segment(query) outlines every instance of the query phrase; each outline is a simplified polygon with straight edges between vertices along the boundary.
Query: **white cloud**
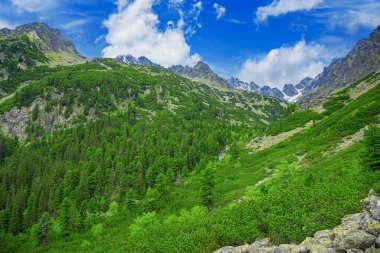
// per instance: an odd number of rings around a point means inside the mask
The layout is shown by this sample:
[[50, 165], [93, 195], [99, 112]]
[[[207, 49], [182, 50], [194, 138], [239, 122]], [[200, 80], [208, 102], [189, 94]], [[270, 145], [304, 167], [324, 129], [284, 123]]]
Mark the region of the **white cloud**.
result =
[[17, 6], [20, 10], [30, 12], [39, 12], [44, 11], [48, 9], [50, 9], [56, 6], [57, 4], [57, 0], [11, 0], [13, 5]]
[[118, 12], [110, 15], [104, 24], [108, 31], [106, 38], [106, 42], [110, 45], [103, 49], [102, 53], [104, 57], [113, 57], [124, 54], [131, 54], [137, 57], [141, 56], [145, 56], [153, 61], [166, 67], [177, 64], [183, 64], [194, 65], [201, 57], [197, 54], [191, 55], [189, 46], [186, 41], [183, 29], [184, 26], [182, 17], [175, 26], [174, 22], [161, 32], [158, 28], [159, 18], [152, 10], [155, 0], [135, 0], [126, 4], [124, 0], [118, 1]]
[[87, 19], [76, 19], [78, 20], [74, 20], [63, 24], [62, 25], [61, 27], [65, 30], [72, 30], [82, 26], [82, 25], [86, 24], [91, 20]]
[[[201, 13], [203, 10], [203, 5], [202, 1], [195, 1], [195, 2], [196, 3], [192, 4], [192, 7], [188, 13], [183, 12], [185, 11], [179, 10], [179, 11], [181, 19], [180, 19], [179, 23], [179, 27], [180, 27], [184, 28], [184, 32], [187, 37], [189, 37], [193, 36], [196, 32], [196, 30], [201, 28], [203, 26], [202, 25], [199, 21], [199, 17]], [[185, 24], [186, 24], [186, 28], [185, 29]]]
[[97, 44], [103, 41], [105, 37], [105, 35], [98, 35], [100, 36], [96, 37], [95, 42], [94, 40], [95, 44]]
[[226, 11], [225, 7], [220, 5], [216, 3], [215, 2], [213, 6], [217, 14], [217, 18], [216, 18], [217, 20], [224, 16]]
[[325, 3], [321, 5], [322, 10], [317, 13], [313, 13], [312, 16], [316, 18], [315, 22], [326, 24], [328, 28], [333, 29], [340, 28], [344, 28], [349, 34], [353, 34], [362, 26], [372, 28], [374, 28], [380, 24], [380, 1], [376, 0], [341, 0], [339, 1], [330, 1]]
[[169, 0], [168, 2], [169, 6], [174, 7], [172, 8], [177, 8], [177, 7], [182, 5], [184, 4], [186, 0]]
[[8, 28], [10, 29], [14, 28], [14, 25], [10, 24], [8, 21], [4, 20], [0, 20], [0, 29], [4, 28]]
[[231, 23], [238, 24], [245, 24], [245, 21], [240, 20], [236, 19], [226, 19], [226, 21]]
[[314, 77], [322, 71], [324, 66], [333, 58], [327, 51], [324, 46], [316, 43], [306, 44], [304, 40], [301, 40], [293, 46], [283, 46], [277, 49], [273, 49], [265, 56], [259, 60], [251, 59], [246, 60], [241, 69], [238, 75], [243, 81], [254, 81], [261, 85], [268, 85], [274, 87], [282, 88], [284, 83], [289, 83], [296, 84], [304, 78], [307, 77]]
[[274, 0], [272, 3], [266, 6], [261, 6], [257, 9], [256, 14], [256, 22], [259, 23], [267, 21], [268, 17], [273, 16], [277, 16], [291, 12], [299, 11], [304, 10], [310, 10], [314, 8], [323, 2], [323, 0]]

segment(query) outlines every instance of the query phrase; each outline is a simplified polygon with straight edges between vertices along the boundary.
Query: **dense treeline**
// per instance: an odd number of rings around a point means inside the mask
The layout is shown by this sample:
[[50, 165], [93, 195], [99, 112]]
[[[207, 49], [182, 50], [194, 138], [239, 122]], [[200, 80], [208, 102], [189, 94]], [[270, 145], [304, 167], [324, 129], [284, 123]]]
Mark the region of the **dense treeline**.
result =
[[121, 205], [126, 205], [130, 202], [142, 200], [141, 211], [155, 211], [154, 203], [150, 203], [149, 194], [162, 194], [166, 186], [174, 183], [177, 177], [185, 175], [196, 168], [197, 163], [201, 160], [213, 160], [225, 144], [232, 139], [229, 133], [234, 129], [222, 123], [201, 121], [194, 119], [190, 121], [180, 117], [174, 117], [170, 114], [159, 117], [152, 121], [127, 121], [128, 113], [122, 113], [114, 117], [106, 117], [72, 129], [62, 130], [38, 141], [32, 142], [28, 147], [21, 147], [7, 159], [0, 173], [1, 185], [0, 208], [1, 230], [18, 233], [32, 226], [46, 212], [56, 216], [66, 232], [75, 232], [85, 227], [86, 218], [107, 212], [110, 203], [114, 201]]

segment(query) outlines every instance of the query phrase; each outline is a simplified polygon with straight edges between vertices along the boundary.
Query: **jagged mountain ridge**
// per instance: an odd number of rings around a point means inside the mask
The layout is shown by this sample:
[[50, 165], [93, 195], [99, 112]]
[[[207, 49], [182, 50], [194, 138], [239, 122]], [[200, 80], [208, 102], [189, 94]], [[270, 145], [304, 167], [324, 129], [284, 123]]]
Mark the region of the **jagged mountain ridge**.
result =
[[311, 100], [319, 100], [323, 100], [335, 90], [345, 87], [351, 83], [356, 81], [377, 70], [380, 66], [380, 25], [367, 38], [360, 40], [348, 54], [344, 57], [333, 61], [330, 66], [324, 68], [323, 72], [317, 76], [314, 80], [308, 80], [309, 84], [305, 89], [304, 94], [300, 100], [300, 102], [304, 104]]
[[298, 91], [293, 84], [285, 84], [283, 88], [283, 93], [288, 96], [291, 97], [295, 96], [299, 93]]
[[164, 68], [164, 67], [160, 65], [153, 62], [149, 59], [147, 57], [141, 56], [137, 58], [129, 54], [127, 55], [120, 55], [116, 57], [117, 60], [124, 63], [129, 64], [143, 65], [150, 66], [159, 67]]

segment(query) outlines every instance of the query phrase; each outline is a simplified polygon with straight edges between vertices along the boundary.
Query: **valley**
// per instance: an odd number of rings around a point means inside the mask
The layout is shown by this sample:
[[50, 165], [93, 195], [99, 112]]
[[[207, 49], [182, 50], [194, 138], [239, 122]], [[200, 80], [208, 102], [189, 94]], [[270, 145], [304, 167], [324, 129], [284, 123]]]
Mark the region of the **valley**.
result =
[[[31, 23], [17, 28], [0, 30], [0, 215], [0, 252], [230, 252], [359, 252], [367, 250], [379, 251], [380, 230], [378, 217], [360, 227], [356, 226], [359, 221], [346, 218], [340, 226], [342, 217], [355, 217], [363, 208], [361, 200], [371, 193], [365, 201], [366, 211], [378, 214], [378, 198], [375, 192], [380, 192], [380, 94], [379, 27], [349, 53], [347, 57], [333, 64], [316, 79], [304, 79], [297, 85], [286, 84], [284, 90], [243, 82], [236, 78], [225, 79], [214, 73], [206, 63], [199, 62], [192, 67], [179, 65], [165, 68], [145, 57], [121, 56], [114, 58], [85, 58], [79, 54], [73, 43], [62, 37], [59, 32], [41, 23]], [[369, 50], [374, 61], [353, 73], [353, 61], [362, 62]], [[336, 237], [317, 246], [313, 240], [324, 238], [319, 230]], [[355, 242], [347, 246], [345, 234], [339, 228], [346, 228], [345, 222], [353, 226], [347, 238]], [[299, 96], [299, 104], [291, 103], [284, 98]], [[356, 242], [366, 235], [365, 246]], [[352, 73], [340, 83], [341, 74]], [[330, 83], [332, 71], [336, 80]]]

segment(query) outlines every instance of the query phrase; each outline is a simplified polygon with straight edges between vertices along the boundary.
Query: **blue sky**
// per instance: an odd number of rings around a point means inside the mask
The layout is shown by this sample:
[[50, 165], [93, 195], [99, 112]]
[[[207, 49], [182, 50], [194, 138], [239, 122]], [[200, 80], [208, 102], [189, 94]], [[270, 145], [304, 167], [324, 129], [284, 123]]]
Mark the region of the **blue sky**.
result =
[[144, 55], [156, 62], [165, 66], [176, 64], [195, 64], [199, 59], [207, 62], [218, 73], [224, 77], [237, 76], [245, 81], [254, 81], [261, 85], [282, 87], [284, 83], [295, 83], [308, 76], [313, 77], [322, 71], [323, 67], [329, 64], [333, 58], [344, 56], [355, 44], [360, 39], [366, 37], [380, 22], [380, 1], [376, 0], [199, 0], [15, 0], [0, 0], [0, 27], [14, 27], [20, 24], [35, 21], [45, 22], [52, 27], [60, 29], [65, 36], [74, 41], [81, 53], [88, 57], [99, 56], [114, 57], [119, 54], [131, 53], [136, 56]]

